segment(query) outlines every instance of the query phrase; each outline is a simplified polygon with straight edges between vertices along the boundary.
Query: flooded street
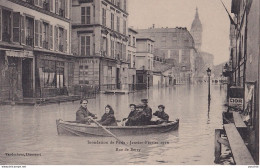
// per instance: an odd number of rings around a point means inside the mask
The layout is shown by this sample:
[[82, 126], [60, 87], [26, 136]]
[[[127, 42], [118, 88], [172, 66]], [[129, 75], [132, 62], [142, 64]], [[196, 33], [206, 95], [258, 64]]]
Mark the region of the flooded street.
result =
[[[225, 99], [226, 91], [218, 85], [211, 85], [211, 99], [210, 108], [208, 105], [208, 90], [207, 85], [196, 85], [192, 86], [176, 86], [165, 88], [151, 88], [148, 93], [145, 91], [138, 92], [127, 95], [97, 95], [96, 99], [89, 99], [88, 109], [100, 118], [104, 112], [105, 105], [109, 104], [115, 109], [115, 115], [118, 120], [128, 116], [129, 110], [128, 106], [131, 102], [139, 105], [141, 98], [149, 98], [149, 104], [154, 112], [159, 104], [164, 104], [166, 107], [165, 111], [169, 114], [171, 120], [180, 119], [179, 129], [169, 133], [138, 136], [120, 137], [123, 141], [142, 142], [140, 141], [161, 142], [166, 142], [169, 144], [154, 144], [132, 145], [129, 147], [122, 145], [100, 144], [102, 145], [90, 144], [89, 141], [116, 141], [111, 137], [102, 138], [94, 137], [58, 136], [56, 126], [55, 120], [60, 118], [64, 120], [75, 120], [75, 113], [79, 106], [79, 102], [56, 104], [35, 107], [25, 106], [0, 106], [0, 134], [0, 164], [68, 164], [181, 164], [214, 164], [214, 130], [221, 127], [223, 106]], [[37, 153], [42, 156], [7, 156], [6, 153]], [[116, 151], [116, 148], [131, 148], [140, 149], [140, 151]]]

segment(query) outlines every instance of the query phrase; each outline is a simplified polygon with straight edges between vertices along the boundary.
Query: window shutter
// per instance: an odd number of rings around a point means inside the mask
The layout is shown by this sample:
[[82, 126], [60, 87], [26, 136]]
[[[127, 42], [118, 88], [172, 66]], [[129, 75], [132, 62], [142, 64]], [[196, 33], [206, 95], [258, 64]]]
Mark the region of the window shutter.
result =
[[58, 0], [55, 0], [55, 13], [58, 14], [59, 14], [59, 11]]
[[53, 26], [51, 25], [49, 25], [49, 34], [50, 32], [49, 38], [50, 36], [49, 41], [49, 47], [52, 51], [53, 49]]
[[38, 48], [39, 44], [39, 21], [37, 20], [35, 20], [35, 46], [37, 46]]
[[18, 12], [14, 12], [13, 15], [13, 42], [20, 42], [20, 13]]
[[21, 20], [21, 44], [24, 44], [25, 46], [25, 16], [20, 16]]
[[42, 29], [43, 25], [42, 21], [37, 22], [39, 23], [39, 47], [43, 47], [42, 34]]
[[67, 44], [68, 46], [67, 39], [67, 31], [68, 30], [64, 29], [64, 52], [67, 53]]
[[49, 0], [50, 11], [53, 12], [53, 0]]
[[2, 41], [2, 9], [0, 7], [0, 41]]
[[65, 12], [65, 17], [68, 18], [68, 1], [70, 0], [66, 0], [64, 5], [66, 6], [64, 8]]
[[59, 27], [55, 26], [54, 36], [55, 40], [54, 38], [55, 44], [55, 51], [58, 51], [59, 50], [58, 41], [58, 28]]

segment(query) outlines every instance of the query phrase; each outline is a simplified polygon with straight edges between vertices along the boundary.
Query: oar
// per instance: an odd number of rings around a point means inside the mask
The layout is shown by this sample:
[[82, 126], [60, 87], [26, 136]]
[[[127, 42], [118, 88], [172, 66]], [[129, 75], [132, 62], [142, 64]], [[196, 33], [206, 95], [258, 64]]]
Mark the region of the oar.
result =
[[120, 140], [117, 136], [112, 133], [99, 123], [93, 119], [91, 117], [90, 120], [94, 122], [94, 123], [100, 127], [105, 131], [112, 136], [117, 140], [120, 142], [122, 142], [123, 144], [127, 144], [123, 142], [125, 141]]

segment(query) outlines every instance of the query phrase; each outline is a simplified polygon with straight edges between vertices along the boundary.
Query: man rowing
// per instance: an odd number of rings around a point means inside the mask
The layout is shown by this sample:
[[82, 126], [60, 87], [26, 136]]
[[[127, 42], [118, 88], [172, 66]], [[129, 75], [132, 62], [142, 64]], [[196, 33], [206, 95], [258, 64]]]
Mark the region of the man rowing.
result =
[[90, 124], [91, 117], [93, 119], [95, 119], [97, 118], [96, 115], [91, 113], [87, 108], [88, 100], [86, 99], [82, 99], [80, 102], [80, 106], [77, 112], [76, 113], [76, 122], [84, 124]]

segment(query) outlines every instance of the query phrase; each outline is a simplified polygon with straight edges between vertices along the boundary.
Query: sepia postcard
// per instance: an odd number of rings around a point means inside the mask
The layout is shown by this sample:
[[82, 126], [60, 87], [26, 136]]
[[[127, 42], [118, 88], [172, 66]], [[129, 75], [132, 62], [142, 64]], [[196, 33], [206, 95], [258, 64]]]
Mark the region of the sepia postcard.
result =
[[259, 164], [259, 84], [260, 62], [260, 0], [255, 0], [0, 0], [0, 164], [2, 168], [24, 168], [31, 165], [172, 165], [216, 165], [241, 165], [253, 168], [257, 168]]

